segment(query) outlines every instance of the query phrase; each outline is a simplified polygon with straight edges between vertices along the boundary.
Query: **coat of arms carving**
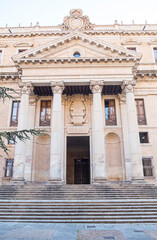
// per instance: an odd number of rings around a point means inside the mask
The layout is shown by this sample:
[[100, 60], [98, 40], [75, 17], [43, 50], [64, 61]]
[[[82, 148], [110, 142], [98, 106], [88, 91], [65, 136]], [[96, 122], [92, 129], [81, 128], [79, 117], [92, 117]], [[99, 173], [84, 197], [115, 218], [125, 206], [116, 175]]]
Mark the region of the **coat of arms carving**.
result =
[[87, 16], [83, 16], [82, 13], [83, 13], [81, 9], [72, 9], [70, 12], [70, 16], [66, 16], [64, 19], [64, 21], [62, 25], [63, 30], [77, 30], [82, 29], [80, 30], [92, 29], [92, 25], [89, 21], [89, 17]]
[[79, 97], [77, 96], [73, 96], [71, 99], [70, 108], [69, 106], [70, 116], [70, 122], [74, 125], [81, 125], [86, 122], [86, 115], [87, 111], [84, 97], [80, 95]]

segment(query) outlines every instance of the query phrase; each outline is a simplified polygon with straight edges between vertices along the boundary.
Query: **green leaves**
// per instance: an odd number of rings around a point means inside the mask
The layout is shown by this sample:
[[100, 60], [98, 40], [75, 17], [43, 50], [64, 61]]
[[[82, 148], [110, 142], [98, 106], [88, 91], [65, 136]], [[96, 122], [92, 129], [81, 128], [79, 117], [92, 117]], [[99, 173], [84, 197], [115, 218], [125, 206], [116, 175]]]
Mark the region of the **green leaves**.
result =
[[10, 91], [14, 93], [18, 93], [13, 89], [11, 88], [1, 87], [0, 88], [0, 101], [2, 98], [3, 101], [3, 103], [6, 97], [10, 99], [10, 98], [15, 99], [12, 95], [8, 94], [8, 91]]
[[5, 140], [6, 138], [8, 144], [8, 141], [12, 141], [16, 143], [18, 138], [20, 141], [24, 141], [30, 139], [30, 135], [34, 136], [45, 135], [47, 132], [45, 130], [41, 130], [29, 129], [30, 130], [23, 129], [25, 130], [15, 131], [8, 131], [0, 132], [0, 148], [2, 148], [7, 155], [9, 150], [8, 148], [6, 143], [5, 145]]

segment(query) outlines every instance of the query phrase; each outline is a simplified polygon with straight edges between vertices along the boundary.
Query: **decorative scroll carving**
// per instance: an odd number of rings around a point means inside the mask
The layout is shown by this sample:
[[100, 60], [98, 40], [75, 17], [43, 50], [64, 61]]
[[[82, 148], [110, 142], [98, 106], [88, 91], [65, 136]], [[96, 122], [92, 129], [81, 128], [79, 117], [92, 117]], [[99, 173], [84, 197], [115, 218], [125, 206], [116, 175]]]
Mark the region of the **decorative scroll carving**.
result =
[[91, 81], [90, 84], [90, 88], [93, 93], [101, 93], [103, 88], [104, 82], [102, 81]]
[[65, 30], [76, 30], [80, 29], [84, 30], [88, 29], [92, 29], [92, 25], [89, 21], [89, 20], [88, 16], [82, 16], [82, 12], [83, 13], [81, 9], [72, 9], [70, 12], [70, 16], [66, 16], [64, 19], [64, 21], [62, 25], [62, 29]]
[[19, 82], [18, 84], [21, 92], [21, 96], [23, 94], [28, 94], [28, 95], [33, 91], [33, 87], [31, 82], [25, 82], [27, 83]]
[[122, 90], [123, 95], [124, 94], [132, 92], [134, 92], [134, 86], [136, 85], [136, 81], [134, 80], [129, 81], [125, 80], [124, 80], [121, 86]]
[[77, 97], [79, 96], [75, 96], [71, 97], [71, 103], [69, 108], [70, 116], [70, 122], [75, 125], [81, 125], [86, 122], [86, 115], [87, 111], [86, 107], [85, 100], [84, 96], [79, 95], [81, 96]]
[[64, 89], [64, 82], [62, 81], [58, 81], [60, 82], [51, 82], [51, 87], [53, 94], [62, 94], [62, 93]]

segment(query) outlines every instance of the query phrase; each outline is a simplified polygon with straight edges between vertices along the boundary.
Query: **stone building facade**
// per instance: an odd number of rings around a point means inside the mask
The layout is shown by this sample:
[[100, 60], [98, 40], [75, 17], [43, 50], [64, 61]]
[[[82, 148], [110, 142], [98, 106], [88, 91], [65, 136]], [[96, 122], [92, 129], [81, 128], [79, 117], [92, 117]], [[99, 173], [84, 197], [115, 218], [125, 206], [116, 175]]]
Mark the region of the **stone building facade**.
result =
[[25, 142], [10, 142], [6, 143], [10, 150], [8, 156], [1, 151], [0, 164], [0, 183], [46, 182], [54, 184], [87, 184], [102, 183], [108, 181], [138, 181], [156, 183], [157, 165], [157, 65], [157, 25], [146, 24], [142, 25], [124, 25], [117, 22], [113, 25], [97, 25], [90, 23], [89, 18], [83, 14], [81, 9], [70, 10], [70, 15], [64, 18], [63, 24], [50, 27], [33, 26], [27, 27], [10, 27], [0, 28], [0, 85], [14, 89], [18, 92], [13, 94], [14, 99], [6, 99], [0, 106], [0, 131], [8, 131], [34, 128], [47, 130], [47, 135], [34, 137]]

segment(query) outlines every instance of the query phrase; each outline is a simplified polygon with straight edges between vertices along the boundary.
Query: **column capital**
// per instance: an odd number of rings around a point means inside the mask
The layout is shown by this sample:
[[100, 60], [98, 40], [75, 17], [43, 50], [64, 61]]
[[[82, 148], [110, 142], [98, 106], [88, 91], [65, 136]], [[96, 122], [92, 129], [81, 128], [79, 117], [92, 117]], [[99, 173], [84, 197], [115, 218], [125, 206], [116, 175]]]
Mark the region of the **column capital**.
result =
[[126, 95], [123, 93], [119, 94], [117, 96], [120, 102], [120, 104], [125, 104], [126, 102]]
[[33, 87], [31, 82], [26, 82], [22, 83], [24, 82], [19, 82], [18, 85], [19, 86], [21, 95], [24, 94], [28, 94], [28, 96], [31, 92], [32, 90], [33, 92]]
[[122, 87], [122, 92], [123, 94], [132, 93], [134, 92], [134, 87], [136, 84], [136, 80], [125, 80], [122, 82], [121, 89]]
[[94, 80], [90, 81], [90, 88], [93, 94], [94, 93], [101, 93], [103, 88], [104, 82], [105, 81], [92, 81]]
[[65, 88], [64, 83], [63, 81], [60, 81], [56, 82], [51, 82], [51, 87], [53, 94], [62, 94], [62, 93], [64, 89]]

